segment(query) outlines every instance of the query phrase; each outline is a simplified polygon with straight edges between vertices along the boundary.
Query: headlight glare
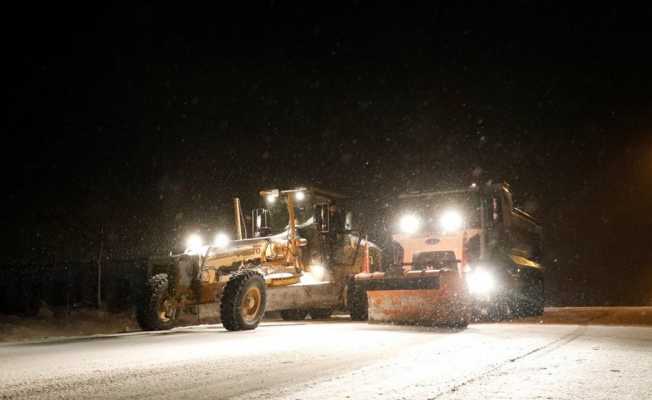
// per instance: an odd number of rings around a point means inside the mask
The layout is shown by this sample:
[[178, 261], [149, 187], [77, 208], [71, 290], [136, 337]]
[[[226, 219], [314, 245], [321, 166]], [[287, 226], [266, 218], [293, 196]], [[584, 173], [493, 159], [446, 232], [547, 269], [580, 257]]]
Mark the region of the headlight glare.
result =
[[477, 269], [468, 273], [466, 276], [467, 285], [470, 293], [472, 294], [481, 295], [488, 294], [494, 291], [496, 287], [496, 282], [494, 277], [489, 271], [482, 269]]
[[401, 232], [411, 234], [417, 232], [421, 225], [421, 221], [419, 217], [413, 214], [406, 214], [400, 218], [399, 225]]
[[215, 237], [214, 241], [214, 245], [219, 248], [224, 248], [228, 246], [230, 242], [230, 239], [226, 233], [220, 232]]
[[458, 230], [462, 228], [464, 222], [462, 215], [458, 212], [454, 210], [448, 210], [443, 213], [440, 218], [440, 225], [443, 231], [448, 232], [453, 232]]
[[193, 234], [189, 235], [186, 241], [186, 252], [190, 252], [195, 253], [200, 251], [202, 246], [204, 245], [204, 242], [202, 238], [199, 234]]

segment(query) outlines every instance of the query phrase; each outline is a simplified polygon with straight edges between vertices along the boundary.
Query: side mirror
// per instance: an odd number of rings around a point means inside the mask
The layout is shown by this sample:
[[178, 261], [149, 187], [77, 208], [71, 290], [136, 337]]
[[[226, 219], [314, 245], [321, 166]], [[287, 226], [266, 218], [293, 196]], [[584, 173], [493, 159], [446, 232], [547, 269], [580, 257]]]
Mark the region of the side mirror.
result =
[[394, 265], [402, 265], [404, 261], [404, 250], [403, 248], [398, 242], [392, 241], [391, 245], [392, 255], [392, 260]]
[[321, 233], [328, 233], [330, 229], [330, 223], [329, 204], [316, 204], [314, 207], [314, 219], [317, 229]]
[[495, 224], [502, 222], [502, 213], [501, 202], [500, 198], [493, 196], [495, 197], [491, 197], [490, 212], [491, 217], [491, 221]]
[[353, 214], [351, 211], [347, 211], [345, 215], [344, 230], [347, 231], [351, 231], [353, 228]]

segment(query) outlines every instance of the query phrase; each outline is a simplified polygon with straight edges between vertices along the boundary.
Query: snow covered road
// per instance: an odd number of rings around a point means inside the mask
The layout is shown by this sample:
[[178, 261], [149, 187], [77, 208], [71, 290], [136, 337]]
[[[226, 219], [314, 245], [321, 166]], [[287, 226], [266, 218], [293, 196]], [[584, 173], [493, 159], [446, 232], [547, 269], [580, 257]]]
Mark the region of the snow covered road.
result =
[[67, 339], [54, 341], [0, 345], [0, 397], [4, 399], [55, 398], [91, 398], [296, 399], [570, 399], [652, 399], [652, 328], [641, 326], [554, 325], [531, 323], [474, 324], [465, 330], [454, 331], [443, 329], [379, 325], [336, 320], [328, 322], [266, 322], [255, 331], [227, 332], [219, 325], [179, 328], [173, 331], [136, 333]]

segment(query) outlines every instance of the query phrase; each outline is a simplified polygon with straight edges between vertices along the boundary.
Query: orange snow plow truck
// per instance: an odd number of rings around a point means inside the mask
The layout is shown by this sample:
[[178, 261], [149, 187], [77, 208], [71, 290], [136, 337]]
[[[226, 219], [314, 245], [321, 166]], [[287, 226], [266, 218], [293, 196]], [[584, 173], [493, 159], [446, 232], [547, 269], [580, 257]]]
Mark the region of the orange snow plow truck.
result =
[[541, 255], [541, 227], [530, 215], [513, 206], [510, 186], [504, 183], [479, 187], [475, 184], [462, 190], [406, 193], [393, 200], [385, 223], [392, 236], [393, 262], [382, 271], [360, 273], [355, 276], [356, 300], [352, 307], [352, 318], [357, 309], [358, 319], [366, 317], [372, 321], [465, 327], [475, 313], [498, 319], [508, 316], [539, 315], [543, 313], [543, 270], [539, 262]]

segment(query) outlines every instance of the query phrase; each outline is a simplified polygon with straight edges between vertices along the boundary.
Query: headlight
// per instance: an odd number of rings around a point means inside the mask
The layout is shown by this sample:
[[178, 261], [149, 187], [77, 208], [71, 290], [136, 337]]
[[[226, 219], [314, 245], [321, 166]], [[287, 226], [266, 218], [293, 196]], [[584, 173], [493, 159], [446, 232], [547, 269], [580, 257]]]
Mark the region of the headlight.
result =
[[230, 238], [225, 233], [219, 232], [215, 237], [214, 242], [214, 246], [218, 247], [219, 248], [223, 248], [227, 247], [230, 242]]
[[469, 273], [466, 276], [467, 285], [470, 293], [475, 294], [481, 295], [488, 294], [494, 291], [496, 287], [496, 282], [494, 276], [489, 272], [483, 269], [477, 269]]
[[315, 279], [318, 281], [322, 281], [324, 278], [325, 274], [325, 270], [323, 266], [319, 264], [315, 265], [310, 266], [310, 271]]
[[402, 232], [410, 234], [415, 233], [419, 228], [421, 224], [421, 219], [417, 216], [412, 214], [408, 214], [401, 217], [399, 223], [399, 227]]
[[274, 204], [276, 201], [279, 195], [271, 193], [273, 194], [267, 194], [266, 197], [266, 201], [270, 204]]
[[305, 193], [303, 191], [299, 191], [295, 193], [295, 199], [298, 201], [303, 201], [305, 198]]
[[453, 232], [458, 230], [462, 228], [464, 222], [462, 216], [459, 212], [453, 210], [449, 210], [444, 212], [441, 216], [440, 221], [440, 225], [443, 231], [448, 232]]
[[187, 238], [186, 243], [186, 252], [190, 252], [195, 253], [200, 251], [202, 246], [204, 245], [204, 242], [202, 238], [199, 234], [192, 234]]

